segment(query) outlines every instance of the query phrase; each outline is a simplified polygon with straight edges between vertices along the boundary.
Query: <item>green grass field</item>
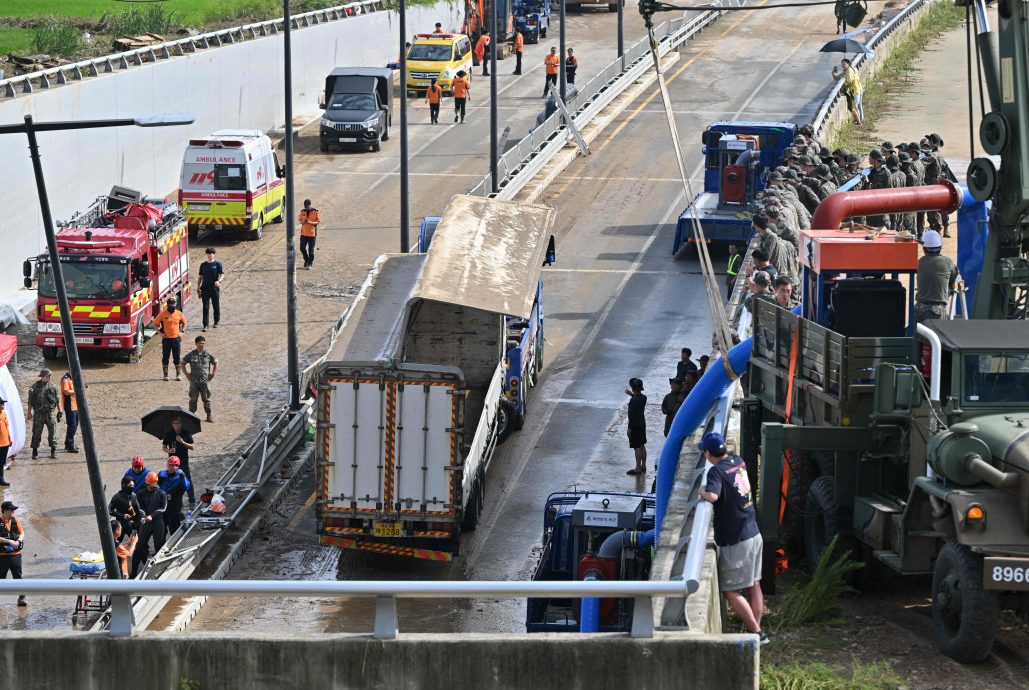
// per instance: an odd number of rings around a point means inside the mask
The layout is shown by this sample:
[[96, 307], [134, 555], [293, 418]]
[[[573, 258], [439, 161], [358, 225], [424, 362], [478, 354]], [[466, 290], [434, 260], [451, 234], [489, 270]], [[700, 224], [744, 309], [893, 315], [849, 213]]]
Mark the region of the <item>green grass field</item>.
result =
[[11, 52], [25, 53], [30, 52], [33, 40], [34, 31], [27, 29], [16, 28], [10, 27], [0, 27], [0, 55], [5, 55]]
[[187, 19], [201, 18], [213, 10], [227, 5], [240, 4], [231, 2], [223, 3], [210, 0], [168, 0], [159, 3], [141, 2], [120, 2], [115, 0], [5, 0], [0, 7], [4, 17], [34, 17], [50, 15], [98, 19], [108, 13], [112, 14], [135, 8], [144, 8], [149, 5], [160, 5], [167, 11]]

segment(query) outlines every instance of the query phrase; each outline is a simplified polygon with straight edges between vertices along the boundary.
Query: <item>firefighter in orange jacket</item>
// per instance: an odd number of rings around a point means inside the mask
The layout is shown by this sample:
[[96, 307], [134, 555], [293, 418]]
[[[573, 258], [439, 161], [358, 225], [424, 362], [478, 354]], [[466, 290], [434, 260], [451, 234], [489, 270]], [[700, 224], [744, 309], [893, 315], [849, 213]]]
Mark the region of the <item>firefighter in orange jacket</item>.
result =
[[318, 210], [313, 207], [310, 199], [305, 199], [303, 203], [303, 209], [300, 211], [298, 220], [301, 224], [300, 250], [304, 260], [304, 268], [309, 270], [313, 266], [313, 262], [315, 257], [315, 246], [318, 226], [320, 222], [320, 218]]
[[522, 59], [524, 43], [524, 38], [521, 32], [516, 29], [514, 40], [514, 49], [516, 57], [516, 66], [513, 75], [519, 75], [522, 73]]
[[482, 76], [489, 76], [488, 64], [487, 60], [489, 56], [490, 46], [490, 38], [489, 31], [484, 31], [478, 40], [474, 49], [475, 56], [480, 62], [482, 66]]
[[551, 47], [550, 52], [544, 59], [545, 67], [545, 85], [543, 94], [543, 98], [547, 97], [549, 89], [553, 88], [556, 92], [561, 59], [557, 52], [557, 47]]

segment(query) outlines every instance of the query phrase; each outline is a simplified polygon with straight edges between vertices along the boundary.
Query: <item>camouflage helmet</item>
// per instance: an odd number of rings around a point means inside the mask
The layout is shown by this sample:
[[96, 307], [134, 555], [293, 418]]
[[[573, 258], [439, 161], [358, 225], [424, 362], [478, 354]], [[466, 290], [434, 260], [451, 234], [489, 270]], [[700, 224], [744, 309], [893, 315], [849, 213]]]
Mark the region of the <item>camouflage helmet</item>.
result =
[[831, 172], [829, 166], [825, 164], [820, 164], [813, 169], [812, 174], [824, 180], [829, 180], [831, 177]]
[[861, 161], [861, 155], [855, 152], [848, 152], [846, 156], [846, 162], [849, 164], [855, 164], [860, 165]]
[[879, 149], [872, 149], [869, 154], [869, 160], [876, 160], [883, 161], [884, 157], [882, 153]]
[[894, 155], [891, 155], [886, 158], [885, 163], [887, 167], [892, 170], [899, 169], [900, 163], [898, 157]]

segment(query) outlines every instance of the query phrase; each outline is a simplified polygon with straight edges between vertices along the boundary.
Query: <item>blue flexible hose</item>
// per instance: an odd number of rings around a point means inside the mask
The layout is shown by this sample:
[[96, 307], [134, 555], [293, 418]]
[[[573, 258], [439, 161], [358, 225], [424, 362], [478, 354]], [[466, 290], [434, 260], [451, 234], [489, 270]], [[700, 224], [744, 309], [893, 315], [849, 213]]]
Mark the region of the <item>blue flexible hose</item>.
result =
[[[600, 599], [596, 598], [583, 598], [581, 603], [580, 626], [580, 632], [585, 633], [594, 633], [599, 631], [600, 619]], [[583, 581], [595, 581], [599, 579], [594, 573], [588, 573]]]

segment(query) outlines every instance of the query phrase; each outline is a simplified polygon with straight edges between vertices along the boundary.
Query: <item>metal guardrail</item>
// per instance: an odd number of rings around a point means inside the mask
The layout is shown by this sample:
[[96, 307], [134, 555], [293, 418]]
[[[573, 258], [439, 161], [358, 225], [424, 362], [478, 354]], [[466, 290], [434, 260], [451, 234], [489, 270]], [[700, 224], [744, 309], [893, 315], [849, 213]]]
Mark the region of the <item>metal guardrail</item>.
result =
[[[0, 579], [0, 595], [20, 594], [35, 595], [110, 595], [114, 601], [123, 602], [132, 596], [151, 599], [222, 596], [374, 597], [376, 601], [374, 635], [376, 639], [395, 639], [398, 634], [395, 600], [407, 598], [447, 598], [458, 599], [497, 598], [538, 598], [633, 597], [635, 601], [631, 637], [648, 638], [653, 636], [652, 598], [656, 596], [682, 596], [687, 591], [683, 580], [659, 581], [640, 580], [576, 581], [356, 581], [188, 580], [164, 581], [130, 580]], [[128, 607], [115, 605], [112, 610], [110, 632], [117, 635], [131, 635], [139, 626]]]
[[[498, 159], [499, 191], [496, 198], [508, 200], [513, 199], [568, 142], [572, 135], [558, 110]], [[649, 69], [649, 39], [644, 37], [625, 50], [622, 58], [616, 58], [584, 84], [566, 104], [573, 113], [573, 122], [579, 130], [585, 127], [596, 115]], [[664, 23], [655, 28], [655, 37], [659, 42], [659, 54], [663, 56], [686, 42], [724, 13], [715, 9], [699, 13], [687, 20], [687, 15]], [[492, 176], [488, 174], [467, 193], [479, 196], [492, 196]]]
[[[311, 409], [310, 402], [295, 413], [285, 410], [267, 423], [261, 433], [239, 456], [211, 488], [226, 499], [226, 513], [204, 517], [199, 514], [204, 506], [200, 506], [145, 565], [139, 580], [132, 580], [135, 584], [186, 580], [212, 550], [228, 529], [237, 524], [245, 509], [269, 479], [277, 473], [286, 459], [302, 441]], [[168, 602], [169, 597], [142, 596], [131, 603], [131, 609], [136, 626], [145, 627], [153, 621]], [[110, 629], [118, 607], [113, 606], [92, 626], [92, 630]], [[74, 580], [72, 587], [81, 589], [82, 580]]]
[[[32, 93], [37, 89], [46, 89], [91, 77], [184, 55], [208, 48], [274, 35], [283, 30], [283, 17], [209, 32], [133, 50], [93, 58], [0, 80], [0, 98], [12, 98], [22, 94]], [[291, 28], [298, 29], [392, 8], [388, 0], [364, 0], [295, 15], [291, 19]]]
[[[899, 25], [931, 0], [914, 0], [883, 25], [865, 44], [870, 49], [874, 50], [879, 43], [897, 29]], [[816, 134], [820, 134], [830, 115], [838, 105], [842, 91], [843, 82], [841, 77], [836, 83], [817, 112], [812, 124]], [[852, 62], [852, 66], [859, 70], [868, 62], [867, 54], [861, 53]]]

